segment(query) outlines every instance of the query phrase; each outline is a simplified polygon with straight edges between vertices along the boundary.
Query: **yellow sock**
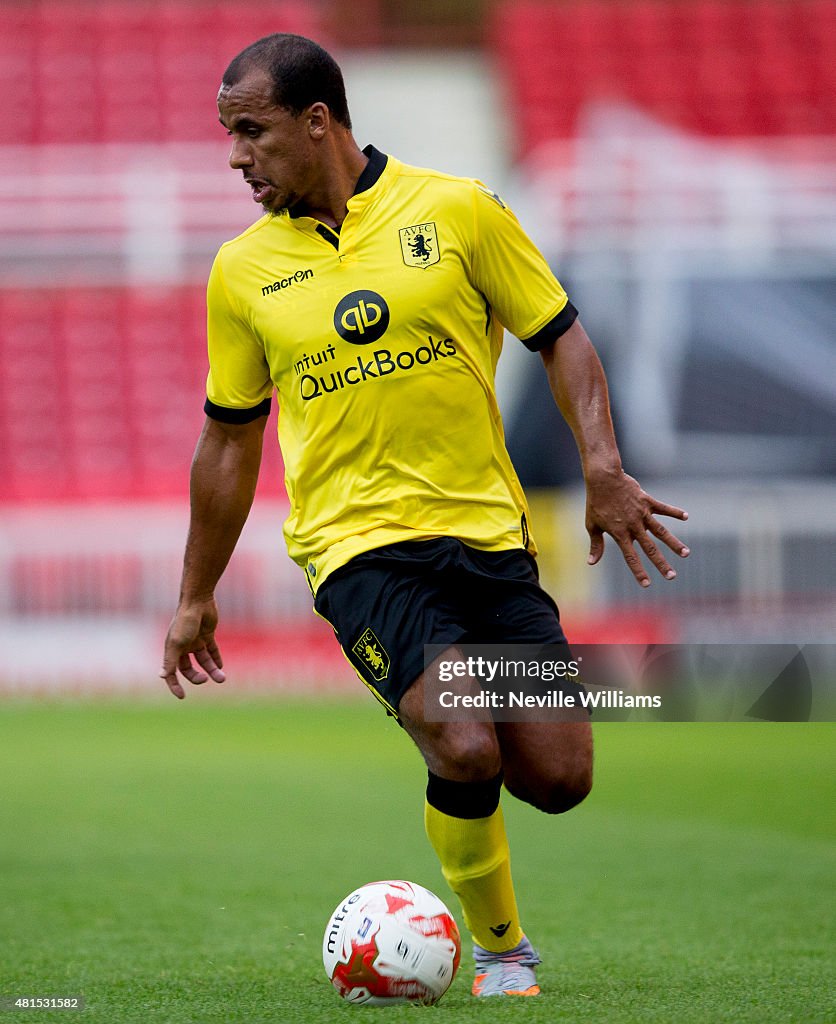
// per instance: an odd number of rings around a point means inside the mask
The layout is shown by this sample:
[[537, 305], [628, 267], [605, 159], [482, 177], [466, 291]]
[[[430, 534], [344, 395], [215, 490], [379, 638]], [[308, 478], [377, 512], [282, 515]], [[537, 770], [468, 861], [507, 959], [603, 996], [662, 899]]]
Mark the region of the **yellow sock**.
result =
[[477, 944], [493, 952], [504, 952], [519, 944], [523, 934], [520, 924], [510, 867], [510, 854], [501, 807], [497, 807], [492, 815], [481, 818], [462, 818], [452, 817], [438, 810], [427, 802], [425, 806], [425, 826], [428, 837], [439, 858], [443, 874], [450, 887], [460, 900], [466, 925]]

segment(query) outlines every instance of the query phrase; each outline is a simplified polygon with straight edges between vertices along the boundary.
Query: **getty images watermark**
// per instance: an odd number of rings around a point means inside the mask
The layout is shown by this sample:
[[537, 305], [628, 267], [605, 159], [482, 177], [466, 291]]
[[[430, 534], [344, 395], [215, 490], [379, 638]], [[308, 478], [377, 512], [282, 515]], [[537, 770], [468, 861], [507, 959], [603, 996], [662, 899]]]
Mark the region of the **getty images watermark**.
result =
[[428, 721], [492, 720], [497, 721], [827, 721], [836, 720], [836, 644], [638, 645], [461, 645], [454, 646], [429, 645], [425, 646], [425, 716]]

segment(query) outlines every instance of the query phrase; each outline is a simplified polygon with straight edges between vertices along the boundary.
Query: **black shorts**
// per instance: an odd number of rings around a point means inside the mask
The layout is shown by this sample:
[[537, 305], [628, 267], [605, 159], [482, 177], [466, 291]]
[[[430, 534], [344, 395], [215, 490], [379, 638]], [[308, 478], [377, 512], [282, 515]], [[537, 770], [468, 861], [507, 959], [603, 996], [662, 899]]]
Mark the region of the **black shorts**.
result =
[[424, 670], [424, 644], [487, 643], [566, 644], [556, 604], [540, 585], [535, 559], [523, 549], [494, 552], [476, 550], [451, 537], [403, 542], [365, 552], [333, 572], [315, 595], [315, 611], [332, 625], [344, 652], [362, 680], [392, 713], [396, 713], [403, 694]]

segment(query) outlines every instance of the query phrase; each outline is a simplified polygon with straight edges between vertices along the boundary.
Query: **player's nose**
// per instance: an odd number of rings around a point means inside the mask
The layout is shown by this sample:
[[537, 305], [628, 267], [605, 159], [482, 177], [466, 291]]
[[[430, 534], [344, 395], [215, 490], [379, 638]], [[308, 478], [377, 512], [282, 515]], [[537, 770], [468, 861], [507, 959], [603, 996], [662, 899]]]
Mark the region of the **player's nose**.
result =
[[229, 156], [229, 163], [232, 169], [239, 169], [252, 165], [252, 155], [249, 147], [245, 139], [234, 138]]

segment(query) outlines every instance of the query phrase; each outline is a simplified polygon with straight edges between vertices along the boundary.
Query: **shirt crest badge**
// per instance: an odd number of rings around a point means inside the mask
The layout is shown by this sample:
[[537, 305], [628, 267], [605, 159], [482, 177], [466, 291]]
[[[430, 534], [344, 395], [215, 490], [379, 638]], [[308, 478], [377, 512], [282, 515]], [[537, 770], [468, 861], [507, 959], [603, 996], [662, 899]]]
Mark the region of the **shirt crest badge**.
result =
[[406, 266], [419, 268], [423, 269], [440, 261], [440, 250], [435, 222], [426, 222], [399, 229], [399, 234], [403, 261]]

